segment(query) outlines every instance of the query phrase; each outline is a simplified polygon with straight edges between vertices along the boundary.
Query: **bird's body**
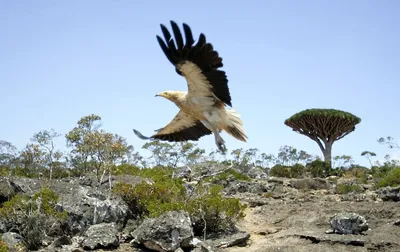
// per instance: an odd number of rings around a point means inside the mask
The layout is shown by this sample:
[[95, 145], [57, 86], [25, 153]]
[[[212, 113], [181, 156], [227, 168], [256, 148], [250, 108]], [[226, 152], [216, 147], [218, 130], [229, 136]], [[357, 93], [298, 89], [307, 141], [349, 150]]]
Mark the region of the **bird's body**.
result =
[[151, 137], [145, 137], [139, 131], [133, 130], [141, 139], [155, 139], [178, 142], [179, 141], [196, 140], [205, 135], [214, 134], [216, 144], [223, 153], [226, 148], [220, 133], [223, 130], [240, 141], [246, 142], [247, 137], [244, 131], [242, 122], [238, 113], [232, 109], [226, 109], [226, 105], [231, 106], [231, 100], [225, 72], [217, 69], [222, 66], [222, 60], [213, 49], [211, 44], [206, 43], [205, 37], [202, 33], [196, 45], [193, 46], [194, 41], [189, 27], [184, 24], [184, 28], [186, 37], [186, 43], [184, 46], [182, 36], [176, 24], [172, 20], [171, 23], [177, 44], [177, 49], [167, 29], [162, 24], [161, 26], [167, 45], [157, 36], [160, 45], [168, 59], [173, 63], [178, 74], [182, 76], [186, 79], [188, 87], [188, 92], [180, 91], [165, 91], [155, 95], [163, 97], [171, 101], [180, 109], [178, 113], [171, 122], [164, 127], [160, 129]]

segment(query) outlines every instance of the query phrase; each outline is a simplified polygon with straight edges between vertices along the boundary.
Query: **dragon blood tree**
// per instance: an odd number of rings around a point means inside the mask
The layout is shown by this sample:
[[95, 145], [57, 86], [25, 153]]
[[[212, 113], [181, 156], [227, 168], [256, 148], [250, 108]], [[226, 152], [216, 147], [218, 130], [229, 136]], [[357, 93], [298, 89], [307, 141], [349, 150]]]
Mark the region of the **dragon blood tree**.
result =
[[308, 109], [295, 114], [284, 121], [284, 123], [298, 133], [307, 136], [316, 142], [320, 148], [324, 156], [325, 163], [331, 167], [331, 158], [332, 146], [334, 142], [339, 140], [350, 133], [355, 130], [355, 125], [360, 123], [361, 119], [350, 113], [333, 109]]

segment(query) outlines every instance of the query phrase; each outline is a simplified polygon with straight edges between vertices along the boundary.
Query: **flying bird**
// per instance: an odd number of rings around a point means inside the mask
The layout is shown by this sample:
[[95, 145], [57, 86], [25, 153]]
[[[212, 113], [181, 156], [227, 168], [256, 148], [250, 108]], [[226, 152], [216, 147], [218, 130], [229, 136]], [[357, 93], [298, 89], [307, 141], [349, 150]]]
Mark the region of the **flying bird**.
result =
[[232, 107], [231, 98], [228, 85], [228, 80], [225, 71], [218, 69], [223, 66], [222, 59], [216, 50], [214, 50], [212, 44], [206, 41], [205, 35], [201, 32], [196, 44], [194, 40], [191, 29], [187, 24], [183, 23], [183, 29], [185, 38], [185, 42], [178, 26], [174, 21], [170, 21], [174, 38], [168, 30], [163, 24], [160, 25], [165, 41], [158, 34], [156, 37], [161, 48], [167, 58], [172, 64], [178, 74], [186, 79], [188, 91], [174, 91], [170, 90], [158, 93], [156, 96], [163, 97], [174, 103], [180, 110], [170, 122], [162, 128], [154, 131], [157, 132], [150, 137], [143, 136], [139, 131], [133, 129], [134, 133], [140, 138], [144, 140], [150, 139], [174, 142], [178, 142], [191, 140], [196, 141], [203, 136], [213, 134], [215, 139], [215, 143], [220, 151], [225, 153], [226, 149], [225, 142], [220, 133], [223, 130], [233, 137], [241, 141], [246, 142], [248, 137], [245, 135], [243, 124], [239, 114], [233, 109], [227, 108], [227, 106]]

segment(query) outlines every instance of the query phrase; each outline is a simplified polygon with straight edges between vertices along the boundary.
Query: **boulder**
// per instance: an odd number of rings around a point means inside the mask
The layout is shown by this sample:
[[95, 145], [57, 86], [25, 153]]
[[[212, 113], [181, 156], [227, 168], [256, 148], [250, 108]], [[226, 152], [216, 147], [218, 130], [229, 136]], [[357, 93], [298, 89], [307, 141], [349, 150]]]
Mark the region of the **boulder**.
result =
[[156, 218], [146, 218], [141, 225], [131, 234], [133, 238], [132, 243], [141, 244], [150, 249], [161, 252], [172, 252], [180, 248], [192, 247], [191, 243], [193, 236], [192, 224], [189, 215], [183, 211], [171, 211], [163, 214]]
[[82, 242], [81, 241], [81, 246], [86, 250], [92, 250], [101, 248], [105, 248], [109, 249], [111, 248], [115, 248], [119, 246], [118, 231], [116, 227], [115, 223], [103, 223], [99, 224], [96, 224], [89, 227], [85, 232], [83, 236], [84, 238]]
[[379, 197], [384, 201], [393, 201], [397, 202], [400, 201], [400, 186], [395, 187], [391, 187], [390, 186], [382, 188], [381, 188], [377, 190], [376, 191]]
[[327, 233], [348, 234], [360, 234], [363, 232], [368, 230], [368, 224], [365, 218], [362, 216], [355, 213], [342, 212], [342, 213], [335, 214], [335, 215], [331, 217], [330, 223], [332, 228], [332, 230], [328, 230]]
[[9, 248], [10, 246], [10, 248], [23, 243], [23, 237], [20, 235], [16, 233], [12, 232], [7, 232], [2, 234], [1, 239], [6, 243]]
[[263, 169], [259, 167], [251, 167], [247, 173], [247, 174], [250, 178], [257, 179], [266, 179], [268, 178], [268, 174], [266, 173], [265, 169]]

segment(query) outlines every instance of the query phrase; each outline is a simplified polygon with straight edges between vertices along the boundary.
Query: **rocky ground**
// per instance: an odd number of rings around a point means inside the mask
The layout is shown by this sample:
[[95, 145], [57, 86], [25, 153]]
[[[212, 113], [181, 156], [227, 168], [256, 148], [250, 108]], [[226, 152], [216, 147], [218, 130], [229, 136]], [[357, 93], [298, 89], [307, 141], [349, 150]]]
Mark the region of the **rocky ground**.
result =
[[[264, 178], [255, 174], [253, 182], [224, 181], [226, 196], [239, 198], [249, 206], [246, 210], [246, 217], [237, 224], [238, 229], [237, 233], [203, 241], [201, 236], [193, 239], [189, 217], [183, 212], [173, 212], [154, 220], [150, 220], [138, 227], [137, 223], [129, 223], [123, 228], [125, 221], [124, 216], [127, 206], [118, 198], [109, 197], [106, 192], [107, 184], [100, 190], [93, 189], [93, 179], [89, 177], [78, 179], [65, 179], [51, 185], [57, 193], [61, 194], [60, 203], [74, 218], [70, 219], [70, 229], [72, 233], [48, 239], [42, 243], [47, 246], [39, 251], [83, 251], [87, 250], [100, 251], [147, 251], [151, 248], [161, 251], [218, 251], [234, 252], [241, 251], [267, 252], [284, 251], [308, 252], [321, 251], [400, 251], [400, 187], [376, 190], [370, 185], [363, 185], [364, 192], [341, 194], [335, 194], [335, 184], [346, 183], [340, 179], [296, 179]], [[1, 178], [0, 183], [0, 192], [4, 198], [7, 190], [19, 190], [31, 195], [40, 188], [40, 181], [25, 179], [14, 179], [11, 184], [8, 178]], [[331, 220], [334, 215], [341, 213], [352, 213], [362, 216], [346, 227], [351, 231], [363, 231], [359, 234], [338, 234], [340, 227], [336, 226], [337, 230], [332, 230]], [[20, 238], [2, 223], [0, 227], [5, 242], [10, 244], [18, 242]], [[122, 176], [113, 179], [135, 182], [138, 178]], [[361, 222], [365, 218], [366, 223]]]

